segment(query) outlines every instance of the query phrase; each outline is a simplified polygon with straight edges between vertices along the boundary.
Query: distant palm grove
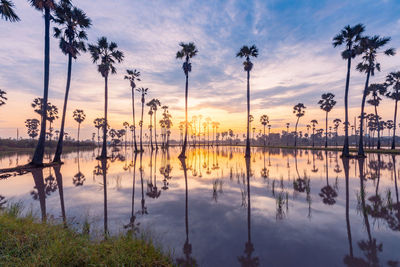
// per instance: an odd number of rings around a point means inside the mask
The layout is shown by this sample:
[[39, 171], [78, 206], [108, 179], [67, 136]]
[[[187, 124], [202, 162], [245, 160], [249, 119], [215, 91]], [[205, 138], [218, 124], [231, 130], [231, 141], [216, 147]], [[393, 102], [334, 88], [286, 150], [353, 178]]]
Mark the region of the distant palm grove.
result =
[[[136, 153], [142, 153], [147, 146], [150, 150], [165, 149], [172, 145], [181, 147], [179, 158], [184, 159], [189, 146], [246, 145], [245, 158], [251, 157], [251, 146], [272, 146], [327, 149], [341, 148], [343, 157], [365, 157], [366, 150], [395, 150], [400, 138], [396, 135], [397, 124], [397, 108], [400, 97], [400, 71], [387, 73], [385, 80], [373, 80], [375, 74], [385, 68], [379, 62], [380, 58], [394, 56], [397, 51], [389, 46], [390, 38], [377, 35], [367, 36], [364, 25], [345, 26], [332, 40], [332, 47], [341, 48], [340, 55], [343, 60], [343, 81], [344, 99], [337, 99], [333, 93], [322, 90], [316, 93], [322, 97], [314, 104], [319, 106], [325, 119], [321, 122], [314, 119], [306, 121], [304, 117], [308, 109], [303, 102], [293, 103], [293, 120], [273, 125], [267, 113], [256, 119], [251, 113], [251, 74], [257, 66], [254, 62], [260, 53], [256, 45], [245, 45], [238, 49], [236, 57], [242, 58], [244, 74], [247, 83], [243, 85], [243, 99], [247, 98], [247, 106], [242, 108], [246, 115], [246, 134], [240, 133], [233, 129], [222, 129], [220, 123], [189, 109], [188, 102], [190, 91], [190, 75], [197, 55], [201, 53], [193, 42], [177, 42], [176, 59], [183, 61], [182, 68], [182, 97], [184, 94], [184, 121], [174, 122], [168, 103], [163, 103], [162, 99], [147, 96], [153, 90], [140, 85], [143, 78], [139, 69], [133, 67], [122, 71], [117, 68], [126, 58], [124, 52], [119, 49], [118, 44], [103, 35], [94, 44], [88, 44], [86, 31], [92, 26], [92, 22], [85, 12], [72, 4], [70, 0], [28, 0], [30, 4], [44, 20], [44, 37], [44, 43], [43, 95], [34, 99], [31, 105], [33, 109], [32, 117], [26, 119], [25, 124], [28, 135], [36, 147], [30, 164], [34, 166], [43, 166], [45, 145], [56, 148], [52, 162], [60, 164], [64, 140], [72, 141], [72, 134], [65, 131], [66, 121], [74, 119], [76, 127], [76, 145], [82, 145], [80, 141], [81, 126], [87, 122], [84, 107], [74, 110], [72, 116], [67, 116], [70, 89], [74, 88], [72, 81], [73, 65], [79, 64], [79, 56], [83, 53], [89, 52], [93, 65], [93, 72], [97, 71], [99, 80], [104, 81], [104, 113], [89, 124], [93, 123], [93, 133], [90, 143], [101, 147], [100, 159], [107, 159], [107, 146], [133, 146]], [[50, 58], [50, 41], [51, 35], [58, 40], [60, 52], [66, 56], [66, 80], [63, 106], [61, 110], [49, 102]], [[126, 79], [126, 90], [132, 105], [129, 111], [132, 116], [130, 121], [121, 121], [119, 130], [109, 126], [109, 92], [113, 90], [109, 83], [110, 79]], [[351, 75], [354, 70], [365, 75], [359, 114], [357, 118], [349, 118], [349, 96]], [[8, 23], [17, 23], [21, 19], [14, 10], [14, 2], [6, 0], [0, 0], [0, 17]], [[393, 108], [392, 117], [384, 119], [379, 112], [380, 104], [384, 97], [393, 100]], [[344, 104], [343, 117], [339, 118], [329, 116], [339, 101]], [[7, 98], [6, 89], [0, 91], [0, 106], [15, 100]], [[365, 113], [366, 105], [372, 107], [373, 113]], [[278, 133], [274, 129], [284, 129]], [[189, 118], [189, 113], [196, 114]]]

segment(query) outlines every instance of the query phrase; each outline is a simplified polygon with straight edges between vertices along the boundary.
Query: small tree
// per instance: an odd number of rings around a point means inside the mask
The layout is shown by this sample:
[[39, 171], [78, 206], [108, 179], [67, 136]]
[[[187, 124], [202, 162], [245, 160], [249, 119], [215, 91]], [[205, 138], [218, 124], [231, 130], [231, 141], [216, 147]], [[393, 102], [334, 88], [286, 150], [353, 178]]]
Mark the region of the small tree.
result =
[[78, 122], [78, 144], [79, 146], [80, 138], [80, 127], [81, 123], [85, 120], [86, 116], [83, 110], [79, 109], [77, 109], [73, 112], [73, 116], [74, 120]]

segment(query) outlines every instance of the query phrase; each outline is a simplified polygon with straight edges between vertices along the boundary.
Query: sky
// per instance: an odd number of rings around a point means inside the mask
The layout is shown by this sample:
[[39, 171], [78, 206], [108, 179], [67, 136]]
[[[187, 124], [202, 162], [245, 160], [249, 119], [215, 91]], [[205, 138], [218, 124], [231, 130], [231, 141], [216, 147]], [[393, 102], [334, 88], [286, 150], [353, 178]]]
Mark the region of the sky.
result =
[[[231, 129], [240, 134], [245, 132], [246, 122], [246, 74], [243, 69], [242, 59], [235, 57], [241, 46], [255, 44], [259, 50], [259, 57], [253, 60], [254, 65], [251, 75], [251, 113], [255, 118], [255, 127], [262, 129], [258, 118], [263, 114], [269, 115], [272, 132], [280, 132], [288, 121], [293, 127], [296, 118], [292, 112], [293, 106], [301, 101], [307, 107], [305, 116], [301, 118], [299, 127], [303, 129], [313, 119], [319, 120], [321, 127], [325, 115], [317, 103], [322, 93], [333, 92], [338, 103], [329, 115], [332, 122], [334, 118], [344, 119], [343, 101], [346, 70], [346, 63], [340, 56], [342, 48], [332, 48], [332, 39], [344, 26], [362, 23], [366, 26], [366, 35], [390, 36], [392, 40], [387, 47], [400, 48], [400, 2], [396, 0], [275, 0], [186, 1], [75, 0], [73, 4], [84, 10], [92, 20], [92, 27], [88, 31], [88, 43], [95, 43], [99, 37], [104, 36], [117, 43], [119, 48], [125, 55], [125, 61], [117, 65], [117, 73], [109, 78], [109, 122], [112, 128], [121, 129], [124, 121], [131, 122], [131, 92], [128, 81], [123, 79], [127, 68], [140, 70], [142, 80], [137, 86], [150, 88], [147, 99], [158, 98], [162, 104], [168, 106], [174, 122], [173, 132], [176, 136], [179, 122], [184, 120], [184, 94], [185, 78], [182, 68], [182, 61], [175, 58], [180, 42], [195, 42], [199, 52], [192, 60], [192, 71], [189, 77], [189, 117], [202, 115], [220, 123], [220, 131]], [[27, 137], [24, 120], [37, 117], [30, 105], [33, 99], [43, 95], [43, 76], [44, 22], [42, 14], [33, 8], [24, 0], [15, 0], [16, 11], [22, 20], [16, 24], [0, 20], [0, 89], [7, 91], [8, 103], [0, 107], [0, 136], [15, 138], [17, 129], [22, 137]], [[71, 118], [74, 109], [83, 109], [88, 116], [81, 126], [81, 135], [86, 140], [95, 130], [92, 120], [103, 116], [104, 94], [104, 81], [90, 57], [88, 52], [73, 62], [72, 78], [66, 125], [66, 131], [74, 138], [77, 134], [77, 123]], [[62, 109], [66, 81], [67, 57], [60, 52], [57, 39], [51, 38], [51, 60], [49, 101]], [[361, 98], [365, 75], [356, 71], [354, 66], [361, 60], [357, 58], [353, 64], [349, 97], [351, 122], [360, 112]], [[377, 56], [383, 70], [370, 79], [372, 83], [383, 82], [388, 72], [400, 70], [400, 54], [391, 57]], [[378, 110], [385, 121], [393, 118], [394, 102], [385, 99]], [[137, 112], [140, 108], [139, 95], [135, 95]], [[60, 119], [55, 122], [55, 129], [59, 128]], [[372, 107], [367, 106], [367, 112], [372, 112]]]

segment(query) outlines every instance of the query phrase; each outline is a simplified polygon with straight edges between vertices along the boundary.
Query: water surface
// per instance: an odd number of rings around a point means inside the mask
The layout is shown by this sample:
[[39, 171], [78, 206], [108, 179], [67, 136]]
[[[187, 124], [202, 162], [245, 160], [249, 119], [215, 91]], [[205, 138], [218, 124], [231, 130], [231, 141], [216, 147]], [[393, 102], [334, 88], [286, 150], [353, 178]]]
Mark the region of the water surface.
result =
[[[22, 201], [27, 210], [32, 209], [36, 215], [44, 220], [54, 219], [61, 222], [65, 220], [79, 230], [85, 220], [90, 220], [93, 235], [102, 236], [105, 232], [112, 235], [129, 231], [137, 234], [146, 233], [151, 236], [182, 265], [195, 263], [202, 266], [391, 266], [400, 261], [400, 210], [398, 184], [400, 156], [369, 154], [366, 159], [343, 161], [336, 152], [253, 148], [251, 160], [245, 161], [243, 148], [227, 147], [191, 148], [184, 163], [178, 160], [179, 148], [151, 152], [148, 148], [143, 154], [135, 155], [130, 148], [122, 148], [110, 150], [111, 159], [106, 162], [95, 160], [99, 150], [74, 152], [67, 154], [61, 167], [39, 169], [31, 173], [0, 179], [0, 203]], [[0, 168], [10, 167], [30, 161], [28, 154], [0, 156]]]

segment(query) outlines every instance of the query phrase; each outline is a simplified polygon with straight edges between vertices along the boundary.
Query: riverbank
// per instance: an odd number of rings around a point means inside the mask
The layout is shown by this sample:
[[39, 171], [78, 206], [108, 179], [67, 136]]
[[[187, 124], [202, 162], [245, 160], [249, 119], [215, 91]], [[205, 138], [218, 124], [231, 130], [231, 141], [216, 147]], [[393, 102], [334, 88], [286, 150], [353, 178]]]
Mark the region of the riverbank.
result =
[[[63, 225], [50, 222], [44, 223], [39, 223], [31, 214], [20, 218], [21, 208], [20, 204], [13, 204], [6, 208], [0, 211], [0, 266], [173, 266], [171, 257], [162, 253], [161, 249], [157, 248], [149, 241], [147, 241], [143, 238], [137, 238], [129, 234], [123, 234], [100, 241], [95, 241], [89, 238], [88, 230], [81, 233], [71, 230]], [[86, 225], [85, 230], [90, 229]]]

